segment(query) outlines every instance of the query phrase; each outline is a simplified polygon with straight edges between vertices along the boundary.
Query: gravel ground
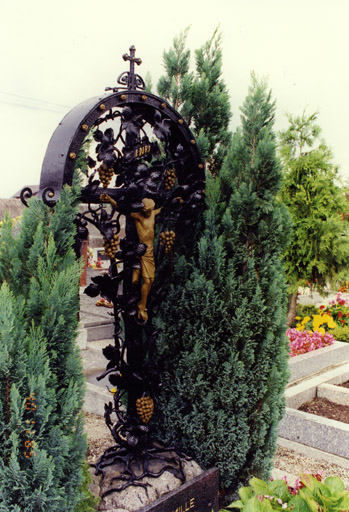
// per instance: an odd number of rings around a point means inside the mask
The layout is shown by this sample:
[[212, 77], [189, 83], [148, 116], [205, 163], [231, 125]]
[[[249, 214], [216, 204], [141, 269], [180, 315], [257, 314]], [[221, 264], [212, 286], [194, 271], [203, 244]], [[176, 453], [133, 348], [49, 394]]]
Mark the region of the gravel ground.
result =
[[[274, 463], [274, 467], [280, 471], [292, 475], [296, 477], [305, 472], [312, 474], [322, 471], [324, 478], [328, 476], [338, 476], [345, 482], [348, 489], [349, 483], [349, 470], [335, 464], [331, 464], [323, 460], [318, 460], [298, 453], [294, 451], [282, 447], [278, 447]], [[87, 456], [87, 461], [91, 463], [95, 462], [105, 449], [113, 445], [113, 439], [104, 421], [104, 418], [90, 413], [85, 413], [85, 429], [87, 433], [89, 446]], [[293, 481], [289, 481], [289, 484], [292, 485]]]
[[288, 473], [297, 477], [301, 474], [306, 472], [311, 474], [315, 474], [318, 472], [322, 472], [324, 478], [331, 476], [337, 476], [341, 478], [349, 489], [349, 469], [328, 462], [324, 460], [320, 460], [305, 456], [294, 451], [282, 447], [278, 447], [274, 463], [274, 467], [281, 471]]

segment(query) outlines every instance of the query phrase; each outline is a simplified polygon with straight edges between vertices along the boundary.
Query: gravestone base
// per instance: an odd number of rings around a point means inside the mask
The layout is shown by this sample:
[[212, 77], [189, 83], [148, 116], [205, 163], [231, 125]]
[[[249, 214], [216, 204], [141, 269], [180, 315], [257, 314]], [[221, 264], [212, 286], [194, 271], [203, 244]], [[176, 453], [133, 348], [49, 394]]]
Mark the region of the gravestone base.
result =
[[[146, 484], [146, 488], [136, 485], [130, 485], [123, 490], [111, 493], [100, 500], [98, 511], [110, 512], [209, 512], [218, 510], [218, 470], [214, 469], [204, 472], [195, 461], [182, 459], [184, 473], [187, 480], [184, 484], [170, 472], [166, 471], [159, 477], [145, 477], [138, 481], [139, 484]], [[105, 468], [105, 475], [103, 481], [101, 475], [95, 475], [95, 470], [91, 468], [93, 482], [90, 486], [91, 492], [95, 495], [100, 496], [116, 484], [110, 481], [120, 474], [120, 467], [116, 464]]]

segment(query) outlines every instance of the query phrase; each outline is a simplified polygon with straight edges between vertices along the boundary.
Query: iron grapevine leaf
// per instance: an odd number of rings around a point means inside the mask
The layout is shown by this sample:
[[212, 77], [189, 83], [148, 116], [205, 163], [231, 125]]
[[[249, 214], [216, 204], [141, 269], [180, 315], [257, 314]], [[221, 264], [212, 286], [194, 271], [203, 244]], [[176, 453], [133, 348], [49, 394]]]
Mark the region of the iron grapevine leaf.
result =
[[98, 180], [94, 180], [89, 183], [89, 192], [92, 194], [94, 194], [98, 188], [100, 183], [100, 181]]
[[161, 118], [161, 114], [157, 111], [154, 116], [155, 123], [154, 124], [153, 131], [155, 135], [158, 139], [163, 141], [168, 139], [171, 134], [170, 125], [171, 125], [171, 121], [167, 119], [162, 120]]
[[103, 137], [103, 132], [99, 129], [95, 131], [93, 137], [95, 141], [100, 142], [102, 141]]
[[111, 360], [116, 356], [115, 352], [118, 352], [118, 348], [117, 350], [116, 347], [109, 344], [109, 345], [102, 349], [103, 355], [107, 358], [105, 359]]
[[117, 278], [112, 278], [106, 273], [101, 276], [92, 277], [93, 284], [90, 284], [84, 291], [88, 296], [92, 297], [96, 297], [98, 294], [109, 301], [113, 302], [113, 304], [117, 304], [118, 301], [117, 296], [117, 286], [114, 285], [120, 281], [120, 276], [115, 277]]
[[93, 298], [98, 296], [100, 292], [99, 286], [95, 284], [91, 283], [84, 291], [84, 293], [90, 297], [94, 297]]
[[87, 164], [91, 169], [95, 167], [96, 165], [96, 161], [89, 156], [86, 158]]

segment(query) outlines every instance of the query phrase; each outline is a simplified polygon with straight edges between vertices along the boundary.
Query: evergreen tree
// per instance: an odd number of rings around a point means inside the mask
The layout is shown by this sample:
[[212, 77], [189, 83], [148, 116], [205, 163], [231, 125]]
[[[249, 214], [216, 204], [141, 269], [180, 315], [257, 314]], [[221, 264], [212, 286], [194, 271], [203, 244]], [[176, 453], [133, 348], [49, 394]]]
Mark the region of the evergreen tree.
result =
[[196, 59], [196, 76], [193, 84], [191, 93], [192, 113], [192, 120], [195, 127], [195, 132], [198, 138], [198, 143], [203, 150], [202, 155], [206, 160], [206, 165], [209, 171], [215, 175], [220, 171], [231, 140], [231, 133], [228, 128], [231, 114], [229, 95], [225, 83], [221, 77], [222, 71], [222, 38], [217, 28], [210, 40], [205, 43], [201, 48], [195, 51]]
[[174, 39], [173, 47], [169, 51], [164, 53], [164, 64], [166, 75], [160, 78], [158, 85], [158, 93], [169, 101], [188, 123], [194, 134], [203, 159], [206, 159], [207, 167], [212, 174], [218, 173], [220, 169], [232, 136], [228, 128], [231, 115], [228, 90], [221, 76], [222, 72], [222, 59], [221, 36], [217, 27], [210, 40], [195, 52], [196, 60], [196, 73], [190, 73], [190, 50], [186, 49], [186, 41], [190, 26], [185, 31], [181, 32], [180, 36]]
[[11, 220], [7, 218], [2, 227], [0, 243], [0, 277], [2, 285], [0, 291], [0, 440], [2, 448], [0, 456], [0, 512], [38, 512], [71, 511], [85, 498], [80, 492], [82, 481], [83, 462], [86, 450], [82, 411], [84, 391], [84, 378], [79, 350], [75, 343], [79, 306], [79, 288], [80, 266], [73, 251], [76, 190], [68, 187], [62, 191], [61, 197], [54, 209], [50, 209], [41, 202], [33, 199], [23, 214], [21, 230], [17, 237], [13, 238]]
[[193, 76], [189, 71], [190, 65], [190, 50], [186, 49], [186, 41], [188, 33], [190, 27], [187, 27], [179, 36], [174, 38], [173, 47], [168, 51], [163, 53], [163, 62], [167, 75], [160, 78], [157, 86], [158, 94], [168, 100], [176, 110], [180, 112], [184, 119], [188, 122], [190, 122], [192, 108], [191, 101], [191, 91]]
[[345, 198], [342, 190], [336, 182], [338, 178], [338, 169], [333, 163], [331, 150], [320, 138], [321, 130], [317, 123], [317, 113], [307, 116], [305, 112], [301, 116], [288, 116], [289, 128], [280, 134], [281, 154], [284, 166], [284, 183], [282, 191], [282, 199], [287, 206], [292, 216], [294, 229], [290, 244], [285, 253], [285, 263], [291, 295], [288, 323], [292, 322], [295, 313], [298, 287], [308, 284], [323, 293], [327, 283], [340, 275], [341, 270], [346, 269], [349, 255], [349, 243], [346, 237], [342, 236], [345, 230], [342, 215], [345, 210]]
[[158, 343], [158, 368], [161, 374], [162, 385], [158, 399], [159, 413], [154, 429], [165, 442], [173, 442], [196, 459], [205, 469], [216, 465], [220, 471], [220, 482], [222, 489], [227, 495], [253, 476], [268, 477], [276, 447], [277, 426], [284, 410], [283, 392], [287, 381], [288, 346], [285, 334], [286, 287], [281, 259], [289, 230], [289, 218], [286, 210], [275, 198], [280, 189], [280, 169], [275, 154], [275, 141], [272, 129], [274, 117], [274, 104], [265, 84], [254, 77], [242, 110], [242, 129], [236, 132], [219, 178], [207, 177], [207, 210], [205, 214], [205, 230], [189, 263], [182, 256], [176, 259], [171, 289], [157, 320], [160, 331]]

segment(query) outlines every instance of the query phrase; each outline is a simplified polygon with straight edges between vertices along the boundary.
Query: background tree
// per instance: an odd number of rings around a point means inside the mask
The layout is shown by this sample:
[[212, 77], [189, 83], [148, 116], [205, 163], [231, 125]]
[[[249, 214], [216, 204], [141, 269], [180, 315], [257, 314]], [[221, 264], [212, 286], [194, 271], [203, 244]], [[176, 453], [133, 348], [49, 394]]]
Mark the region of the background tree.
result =
[[276, 448], [277, 426], [284, 409], [283, 391], [287, 381], [287, 343], [285, 332], [286, 286], [281, 258], [289, 231], [289, 218], [286, 210], [275, 198], [281, 187], [280, 169], [275, 154], [275, 140], [273, 132], [274, 106], [266, 84], [253, 76], [248, 95], [242, 109], [242, 127], [233, 136], [232, 145], [218, 178], [207, 177], [207, 207], [204, 230], [190, 261], [180, 257], [175, 262], [171, 289], [157, 320], [160, 331], [158, 343], [159, 358], [158, 367], [161, 374], [162, 385], [158, 399], [160, 415], [154, 428], [165, 442], [174, 442], [185, 452], [191, 454], [205, 469], [216, 465], [220, 470], [220, 485], [227, 496], [252, 475], [266, 478], [272, 467], [272, 461]]
[[145, 77], [145, 90], [150, 93], [152, 93], [153, 86], [151, 74], [149, 71], [147, 71]]
[[285, 264], [291, 297], [288, 318], [289, 326], [295, 316], [298, 287], [309, 284], [322, 293], [327, 284], [340, 276], [341, 271], [346, 269], [349, 255], [349, 240], [343, 236], [345, 228], [342, 217], [345, 207], [343, 192], [337, 181], [338, 177], [338, 169], [333, 163], [331, 150], [320, 138], [321, 130], [317, 123], [317, 114], [306, 115], [304, 111], [301, 117], [288, 115], [289, 127], [280, 134], [281, 155], [284, 168], [284, 182], [281, 196], [292, 216], [294, 228], [290, 243], [285, 253]]
[[79, 350], [75, 343], [79, 306], [79, 289], [80, 267], [73, 250], [76, 189], [65, 188], [58, 203], [54, 209], [47, 208], [41, 201], [31, 200], [29, 207], [24, 211], [20, 233], [15, 239], [12, 235], [12, 224], [9, 218], [2, 226], [0, 244], [0, 383], [0, 441], [2, 448], [0, 456], [0, 510], [5, 512], [39, 512], [72, 511], [86, 496], [81, 494], [83, 463], [87, 445], [83, 427], [82, 409], [85, 383]]
[[231, 141], [231, 134], [229, 130], [229, 124], [231, 113], [228, 91], [222, 77], [222, 38], [218, 28], [214, 32], [210, 40], [205, 43], [201, 48], [195, 51], [196, 65], [196, 73], [190, 73], [190, 50], [186, 49], [186, 41], [190, 26], [174, 40], [173, 47], [163, 53], [166, 75], [160, 78], [158, 85], [158, 93], [169, 101], [188, 123], [196, 137], [202, 158], [206, 160], [207, 169], [213, 174], [218, 173]]

